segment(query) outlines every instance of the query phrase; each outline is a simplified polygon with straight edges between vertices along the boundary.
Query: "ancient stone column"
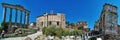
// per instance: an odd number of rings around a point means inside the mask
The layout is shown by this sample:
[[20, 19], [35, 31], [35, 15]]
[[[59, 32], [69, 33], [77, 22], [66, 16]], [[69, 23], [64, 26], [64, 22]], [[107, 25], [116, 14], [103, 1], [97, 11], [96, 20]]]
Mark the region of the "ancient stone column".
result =
[[29, 14], [28, 12], [27, 19], [27, 25], [29, 25]]
[[17, 21], [18, 13], [18, 9], [16, 9], [15, 20], [15, 26], [17, 26]]
[[12, 8], [10, 8], [10, 12], [9, 21], [8, 31], [11, 31], [12, 21], [11, 23], [12, 19]]
[[2, 22], [5, 22], [6, 20], [6, 14], [7, 8], [5, 6], [4, 9], [2, 10], [4, 10]]
[[29, 12], [27, 15], [27, 19], [26, 17], [27, 21], [26, 22], [28, 28], [29, 22]]
[[21, 11], [20, 16], [20, 26], [22, 29], [22, 10], [19, 11]]
[[25, 21], [26, 19], [25, 23], [27, 26], [28, 20], [28, 13], [26, 13]]
[[25, 11], [24, 22], [24, 26], [26, 29], [26, 23], [27, 13]]
[[10, 13], [9, 22], [13, 21], [12, 20], [12, 8], [10, 8]]
[[24, 27], [27, 28], [29, 23], [29, 12], [27, 11], [25, 12], [24, 23]]

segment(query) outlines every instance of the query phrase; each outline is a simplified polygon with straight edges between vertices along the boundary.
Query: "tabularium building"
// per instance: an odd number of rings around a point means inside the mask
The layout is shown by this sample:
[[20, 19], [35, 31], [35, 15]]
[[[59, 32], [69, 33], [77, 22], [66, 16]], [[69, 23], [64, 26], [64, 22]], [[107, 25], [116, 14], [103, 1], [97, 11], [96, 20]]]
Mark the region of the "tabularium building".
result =
[[38, 20], [36, 22], [36, 26], [39, 27], [40, 27], [40, 29], [44, 27], [52, 26], [55, 27], [60, 27], [65, 28], [66, 24], [65, 23], [65, 15], [61, 13], [54, 14], [52, 10], [50, 13], [51, 14], [46, 13], [42, 14], [44, 15], [38, 16], [36, 20]]
[[116, 34], [117, 35], [118, 34], [117, 30], [118, 24], [118, 8], [114, 5], [109, 4], [105, 3], [103, 7], [103, 9], [100, 16], [99, 20], [95, 23], [94, 29], [97, 31], [101, 32], [104, 36], [104, 40], [109, 40], [110, 39], [114, 40]]
[[73, 26], [79, 28], [82, 24], [83, 26], [83, 28], [85, 32], [89, 32], [90, 29], [87, 27], [87, 22], [85, 21], [79, 21]]
[[75, 26], [76, 27], [80, 27], [78, 26], [83, 25], [83, 28], [86, 29], [87, 27], [87, 22], [85, 21], [80, 21], [76, 23]]

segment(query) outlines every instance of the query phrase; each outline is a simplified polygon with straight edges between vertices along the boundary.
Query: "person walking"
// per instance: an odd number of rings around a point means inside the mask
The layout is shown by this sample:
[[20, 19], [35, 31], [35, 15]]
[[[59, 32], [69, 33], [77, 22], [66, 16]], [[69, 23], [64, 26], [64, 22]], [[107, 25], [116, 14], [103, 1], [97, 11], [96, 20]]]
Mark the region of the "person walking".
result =
[[5, 30], [2, 30], [2, 38], [4, 38], [5, 32]]

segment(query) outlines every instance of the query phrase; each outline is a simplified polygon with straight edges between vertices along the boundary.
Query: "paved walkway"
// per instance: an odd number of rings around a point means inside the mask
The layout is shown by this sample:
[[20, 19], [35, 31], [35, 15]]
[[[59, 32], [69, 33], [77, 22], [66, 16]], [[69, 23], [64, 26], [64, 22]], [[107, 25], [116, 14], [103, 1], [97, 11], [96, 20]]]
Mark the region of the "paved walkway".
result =
[[24, 37], [18, 37], [10, 38], [0, 39], [1, 40], [25, 40], [25, 38], [29, 37], [33, 40], [39, 35], [42, 35], [42, 32], [38, 32]]
[[[43, 33], [41, 32], [37, 32], [37, 33], [30, 35], [26, 36], [29, 37], [33, 40], [37, 37]], [[26, 38], [26, 37], [25, 36], [25, 38]]]

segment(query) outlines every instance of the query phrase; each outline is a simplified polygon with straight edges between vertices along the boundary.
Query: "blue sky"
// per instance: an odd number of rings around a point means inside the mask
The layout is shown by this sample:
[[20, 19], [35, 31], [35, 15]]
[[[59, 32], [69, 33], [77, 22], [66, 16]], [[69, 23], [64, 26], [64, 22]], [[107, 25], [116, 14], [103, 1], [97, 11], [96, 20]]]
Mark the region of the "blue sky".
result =
[[[56, 13], [64, 13], [66, 17], [66, 21], [68, 21], [74, 23], [78, 22], [79, 21], [87, 21], [88, 25], [89, 28], [93, 29], [94, 24], [96, 20], [98, 20], [102, 10], [102, 8], [105, 2], [106, 3], [107, 3], [115, 5], [118, 7], [118, 14], [119, 14], [118, 19], [118, 24], [120, 24], [120, 10], [119, 6], [120, 7], [119, 3], [120, 5], [120, 0], [0, 0], [0, 14], [1, 12], [0, 17], [0, 24], [2, 21], [3, 13], [3, 9], [1, 3], [3, 2], [13, 4], [19, 4], [23, 6], [25, 6], [23, 7], [31, 11], [30, 16], [30, 22], [36, 22], [36, 17], [43, 14], [44, 12], [48, 12], [49, 14], [50, 10], [53, 10], [55, 14]], [[8, 19], [9, 15], [8, 17], [9, 13], [9, 9], [7, 9], [7, 22], [9, 18]], [[13, 20], [12, 20], [14, 23], [14, 18], [15, 14], [13, 14]], [[13, 10], [13, 13], [15, 13], [15, 10]], [[19, 16], [18, 18], [18, 23], [19, 21]]]

